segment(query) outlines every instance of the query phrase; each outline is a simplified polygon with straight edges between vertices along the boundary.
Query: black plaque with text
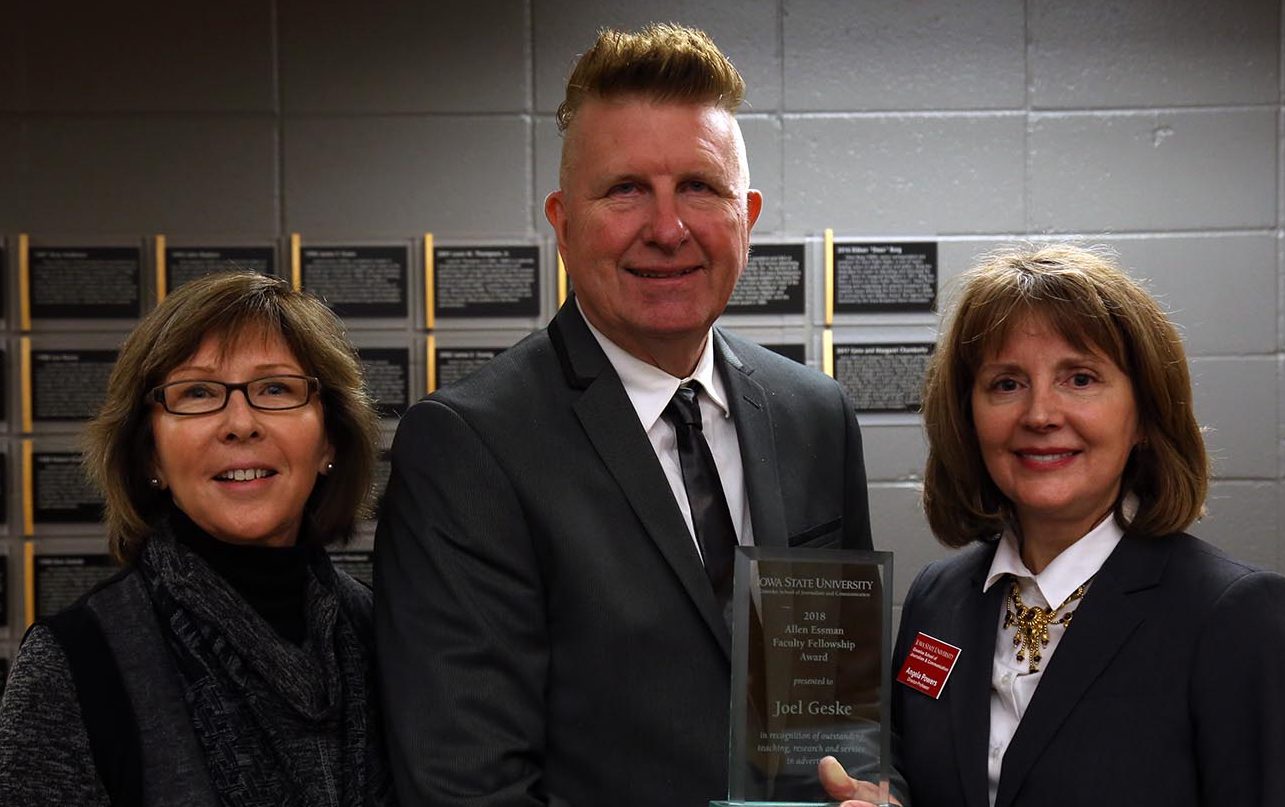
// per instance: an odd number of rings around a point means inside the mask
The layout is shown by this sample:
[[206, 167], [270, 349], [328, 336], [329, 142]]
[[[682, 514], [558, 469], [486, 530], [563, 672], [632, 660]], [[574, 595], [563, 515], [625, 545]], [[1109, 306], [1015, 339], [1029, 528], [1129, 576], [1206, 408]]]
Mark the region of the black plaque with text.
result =
[[538, 316], [540, 312], [539, 291], [539, 247], [520, 245], [466, 247], [434, 247], [434, 273], [433, 271], [435, 313], [436, 317], [510, 317], [525, 318]]
[[135, 247], [38, 248], [32, 247], [29, 258], [30, 282], [30, 314], [36, 318], [83, 318], [126, 319], [138, 317], [140, 307], [141, 261], [140, 249]]
[[769, 344], [765, 343], [762, 346], [780, 355], [790, 359], [800, 364], [806, 364], [806, 346], [801, 343], [775, 343]]
[[856, 410], [868, 412], [918, 412], [922, 403], [922, 387], [926, 366], [935, 346], [930, 343], [913, 343], [909, 344], [835, 344], [833, 348], [833, 363], [834, 377], [844, 389]]
[[109, 378], [118, 352], [109, 350], [32, 351], [32, 418], [37, 421], [87, 420], [96, 415], [105, 397]]
[[82, 458], [80, 452], [44, 452], [33, 454], [33, 485], [34, 520], [39, 523], [89, 523], [101, 521], [103, 513], [103, 501], [98, 491], [91, 485], [82, 468]]
[[378, 454], [374, 470], [374, 478], [372, 482], [372, 499], [375, 503], [373, 515], [377, 521], [382, 511], [383, 501], [391, 474], [391, 455], [389, 450], [381, 450]]
[[6, 453], [0, 452], [0, 524], [7, 523], [8, 519], [8, 514], [7, 510], [9, 499], [8, 472], [8, 457]]
[[6, 317], [7, 284], [8, 272], [7, 252], [4, 244], [0, 241], [0, 320]]
[[8, 556], [0, 553], [0, 627], [7, 627], [9, 623], [8, 600]]
[[108, 554], [89, 554], [61, 555], [37, 555], [34, 559], [34, 577], [33, 584], [37, 618], [53, 615], [72, 605], [96, 584], [118, 571], [118, 567]]
[[399, 417], [404, 414], [410, 403], [410, 388], [409, 379], [410, 351], [406, 348], [358, 348], [359, 358], [362, 365], [367, 390], [374, 399], [377, 411], [384, 417]]
[[454, 348], [437, 348], [435, 355], [436, 381], [434, 391], [464, 378], [477, 370], [487, 362], [504, 352], [505, 348], [475, 348], [458, 347]]
[[167, 247], [165, 251], [166, 258], [165, 277], [166, 287], [170, 292], [195, 279], [219, 272], [236, 271], [250, 271], [270, 275], [275, 273], [276, 263], [276, 250], [271, 247]]
[[805, 246], [801, 244], [763, 244], [751, 246], [749, 261], [736, 286], [725, 310], [725, 314], [804, 314], [805, 310]]
[[927, 312], [934, 310], [937, 293], [937, 242], [858, 243], [854, 242], [836, 242], [833, 246], [834, 286], [834, 313]]
[[355, 579], [369, 586], [373, 586], [373, 551], [346, 549], [329, 553], [329, 557], [335, 568], [345, 572]]
[[301, 270], [303, 287], [321, 298], [341, 317], [364, 318], [403, 318], [408, 316], [408, 282], [409, 250], [403, 246], [350, 246], [346, 247], [303, 247], [300, 253]]

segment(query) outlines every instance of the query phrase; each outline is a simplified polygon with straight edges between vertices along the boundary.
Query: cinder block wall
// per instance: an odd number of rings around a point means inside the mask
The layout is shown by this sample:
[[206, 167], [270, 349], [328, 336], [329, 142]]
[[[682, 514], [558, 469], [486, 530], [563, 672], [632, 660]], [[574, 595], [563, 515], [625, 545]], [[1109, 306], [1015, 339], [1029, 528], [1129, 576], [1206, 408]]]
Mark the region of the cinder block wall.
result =
[[[1018, 236], [1066, 235], [1109, 244], [1164, 299], [1185, 333], [1218, 476], [1200, 534], [1247, 560], [1282, 568], [1281, 391], [1285, 336], [1281, 312], [1281, 2], [1268, 0], [1220, 3], [1150, 0], [920, 0], [911, 4], [870, 0], [602, 0], [473, 0], [467, 3], [409, 0], [340, 4], [285, 0], [231, 0], [202, 4], [139, 0], [122, 3], [0, 1], [0, 230], [85, 238], [129, 236], [279, 238], [295, 230], [330, 240], [414, 237], [427, 230], [462, 237], [543, 234], [542, 197], [555, 187], [559, 142], [552, 120], [566, 70], [599, 26], [672, 19], [707, 28], [740, 67], [751, 87], [744, 125], [754, 183], [768, 197], [759, 232], [779, 236], [815, 235], [828, 226], [849, 237], [918, 236], [940, 238], [942, 275], [955, 276], [980, 252]], [[941, 554], [922, 522], [914, 486], [924, 451], [914, 418], [867, 421], [867, 455], [877, 544], [897, 551], [900, 592], [923, 563]]]

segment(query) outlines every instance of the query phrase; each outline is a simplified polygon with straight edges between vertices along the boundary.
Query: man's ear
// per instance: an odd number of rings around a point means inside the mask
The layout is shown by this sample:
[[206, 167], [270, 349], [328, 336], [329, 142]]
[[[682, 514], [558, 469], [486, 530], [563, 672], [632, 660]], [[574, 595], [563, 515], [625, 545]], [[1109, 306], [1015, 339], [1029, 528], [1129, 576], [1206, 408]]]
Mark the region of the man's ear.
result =
[[747, 190], [747, 219], [748, 225], [747, 229], [753, 228], [762, 210], [763, 201], [763, 197], [760, 191], [753, 189]]
[[544, 210], [546, 217], [553, 229], [560, 249], [565, 243], [565, 238], [567, 223], [566, 211], [562, 189], [549, 193], [544, 202]]

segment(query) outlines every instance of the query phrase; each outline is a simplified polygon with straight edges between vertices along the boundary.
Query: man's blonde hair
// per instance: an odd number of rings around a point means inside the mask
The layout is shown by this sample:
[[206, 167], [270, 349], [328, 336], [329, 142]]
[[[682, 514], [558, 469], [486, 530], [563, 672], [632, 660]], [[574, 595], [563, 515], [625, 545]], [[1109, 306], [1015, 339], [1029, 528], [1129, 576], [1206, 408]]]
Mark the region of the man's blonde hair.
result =
[[556, 111], [559, 131], [565, 132], [587, 98], [610, 99], [635, 96], [661, 102], [711, 104], [734, 114], [744, 100], [745, 84], [741, 75], [705, 32], [673, 23], [653, 23], [635, 33], [603, 29], [593, 46], [580, 57], [568, 81], [565, 99]]

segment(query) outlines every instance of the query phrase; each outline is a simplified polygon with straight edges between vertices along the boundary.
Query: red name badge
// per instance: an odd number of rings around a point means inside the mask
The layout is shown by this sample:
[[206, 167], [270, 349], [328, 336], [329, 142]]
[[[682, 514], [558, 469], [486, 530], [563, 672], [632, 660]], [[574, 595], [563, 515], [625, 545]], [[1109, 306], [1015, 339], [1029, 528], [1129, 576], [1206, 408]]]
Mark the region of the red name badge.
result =
[[916, 637], [897, 679], [900, 683], [938, 699], [961, 652], [960, 648], [946, 643], [920, 632]]

